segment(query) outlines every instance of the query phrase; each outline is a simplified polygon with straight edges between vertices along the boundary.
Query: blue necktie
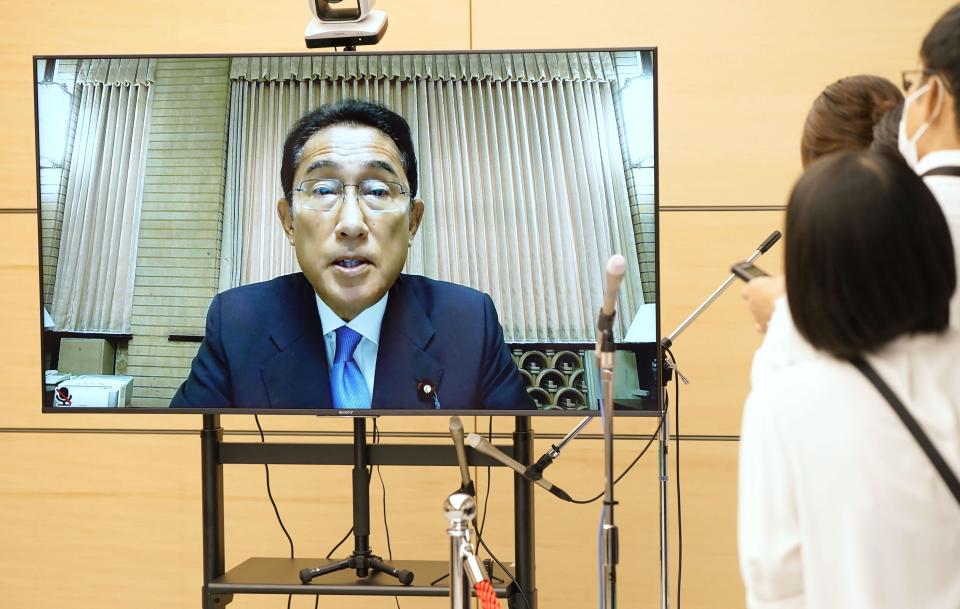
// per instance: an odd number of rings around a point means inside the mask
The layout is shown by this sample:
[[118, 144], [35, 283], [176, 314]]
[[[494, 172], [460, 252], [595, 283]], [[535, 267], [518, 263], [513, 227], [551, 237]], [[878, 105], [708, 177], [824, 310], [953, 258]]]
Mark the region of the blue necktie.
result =
[[342, 326], [336, 330], [336, 350], [333, 364], [330, 370], [330, 382], [333, 407], [339, 409], [369, 409], [371, 406], [366, 383], [357, 363], [353, 357], [355, 351], [363, 336], [347, 326]]

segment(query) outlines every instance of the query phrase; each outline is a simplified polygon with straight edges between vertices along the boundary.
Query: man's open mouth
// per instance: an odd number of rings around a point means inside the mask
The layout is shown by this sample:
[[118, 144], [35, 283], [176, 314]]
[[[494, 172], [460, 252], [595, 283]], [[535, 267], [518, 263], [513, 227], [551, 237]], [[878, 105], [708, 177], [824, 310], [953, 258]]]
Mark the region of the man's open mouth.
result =
[[364, 258], [341, 258], [334, 261], [334, 265], [346, 269], [350, 269], [357, 268], [364, 265], [369, 264], [368, 260]]

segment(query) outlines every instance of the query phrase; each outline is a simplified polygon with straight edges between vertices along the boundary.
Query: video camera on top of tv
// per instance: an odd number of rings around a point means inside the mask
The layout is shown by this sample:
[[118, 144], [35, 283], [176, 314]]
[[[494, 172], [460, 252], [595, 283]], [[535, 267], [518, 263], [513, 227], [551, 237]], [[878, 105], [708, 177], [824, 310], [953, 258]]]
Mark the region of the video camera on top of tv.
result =
[[376, 0], [308, 0], [314, 18], [307, 25], [304, 33], [306, 46], [310, 48], [337, 47], [342, 46], [346, 50], [355, 50], [356, 46], [375, 44], [381, 40], [387, 28], [387, 16], [385, 11], [372, 9]]

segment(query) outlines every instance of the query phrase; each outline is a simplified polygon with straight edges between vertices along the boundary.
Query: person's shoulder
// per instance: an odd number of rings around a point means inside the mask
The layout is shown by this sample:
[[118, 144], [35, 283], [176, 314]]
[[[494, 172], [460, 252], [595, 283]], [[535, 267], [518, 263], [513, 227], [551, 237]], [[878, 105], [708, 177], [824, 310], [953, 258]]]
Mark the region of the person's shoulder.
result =
[[825, 353], [812, 351], [809, 357], [785, 367], [770, 371], [754, 384], [751, 390], [749, 401], [765, 403], [764, 407], [772, 412], [796, 412], [815, 405], [836, 395], [838, 388], [848, 387], [859, 373], [847, 363], [836, 359]]
[[940, 333], [923, 333], [905, 336], [896, 339], [879, 351], [868, 358], [877, 369], [894, 380], [908, 378], [912, 381], [909, 385], [914, 385], [918, 383], [945, 388], [950, 387], [953, 395], [960, 391], [960, 375], [956, 374], [960, 367], [960, 329], [949, 328]]
[[958, 214], [960, 214], [960, 177], [949, 175], [931, 175], [923, 178], [924, 183], [929, 189], [943, 209], [949, 223], [956, 222]]
[[836, 390], [847, 385], [853, 380], [846, 376], [845, 364], [826, 355], [818, 355], [817, 357], [796, 363], [788, 367], [772, 371], [752, 387], [744, 405], [741, 417], [741, 435], [756, 443], [761, 436], [777, 437], [779, 442], [802, 436], [821, 422], [825, 412], [829, 412], [835, 403], [844, 399]]
[[303, 273], [295, 273], [277, 277], [269, 280], [244, 285], [226, 290], [218, 295], [222, 307], [247, 309], [259, 306], [273, 306], [277, 301], [286, 299], [313, 291]]
[[281, 293], [296, 290], [302, 289], [304, 285], [308, 283], [303, 273], [291, 273], [293, 274], [282, 275], [275, 278], [259, 282], [251, 283], [228, 289], [220, 294], [221, 297], [240, 298], [258, 294], [265, 294], [271, 292]]
[[463, 302], [482, 301], [489, 297], [485, 293], [470, 287], [445, 281], [433, 279], [419, 275], [409, 275], [403, 274], [397, 279], [397, 284], [402, 290], [414, 293], [422, 302], [431, 303], [446, 301]]

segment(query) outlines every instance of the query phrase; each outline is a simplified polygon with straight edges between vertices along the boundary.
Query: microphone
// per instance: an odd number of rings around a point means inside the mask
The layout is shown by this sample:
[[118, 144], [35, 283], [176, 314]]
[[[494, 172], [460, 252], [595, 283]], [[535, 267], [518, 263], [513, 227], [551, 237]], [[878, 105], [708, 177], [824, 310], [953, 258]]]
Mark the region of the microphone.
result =
[[502, 452], [477, 433], [470, 433], [465, 440], [472, 448], [512, 469], [523, 478], [540, 486], [557, 497], [566, 501], [572, 501], [571, 497], [561, 489], [551, 483], [536, 472], [532, 472], [519, 463]]
[[617, 296], [626, 270], [626, 260], [621, 254], [616, 254], [610, 257], [605, 268], [605, 288], [603, 302], [597, 321], [598, 334], [597, 335], [596, 352], [599, 359], [601, 353], [612, 353], [616, 350], [613, 341], [613, 321], [616, 311]]
[[476, 494], [474, 484], [471, 478], [465, 449], [464, 438], [464, 428], [462, 422], [458, 416], [455, 415], [450, 417], [449, 424], [449, 430], [454, 443], [461, 477], [461, 492], [468, 494], [474, 498]]
[[428, 400], [432, 399], [434, 408], [438, 410], [441, 408], [439, 399], [437, 393], [437, 388], [436, 383], [428, 379], [418, 380], [417, 387], [417, 391], [418, 395], [421, 399]]
[[767, 238], [757, 249], [757, 250], [761, 255], [765, 253], [780, 239], [782, 235], [779, 230], [774, 230]]
[[603, 303], [601, 311], [606, 316], [612, 317], [615, 312], [618, 293], [626, 270], [626, 259], [621, 254], [616, 254], [610, 257], [605, 268], [606, 285]]

